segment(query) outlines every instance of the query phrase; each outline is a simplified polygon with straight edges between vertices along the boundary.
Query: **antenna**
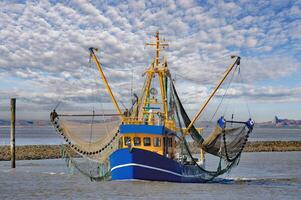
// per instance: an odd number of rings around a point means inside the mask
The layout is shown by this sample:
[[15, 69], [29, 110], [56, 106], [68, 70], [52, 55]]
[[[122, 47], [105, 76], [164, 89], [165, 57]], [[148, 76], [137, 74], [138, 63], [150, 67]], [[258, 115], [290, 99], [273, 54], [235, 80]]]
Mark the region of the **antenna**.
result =
[[131, 100], [133, 96], [133, 69], [130, 71], [132, 72], [131, 83], [130, 97]]
[[159, 32], [158, 30], [156, 33], [156, 42], [150, 43], [146, 43], [146, 45], [152, 46], [156, 46], [156, 53], [155, 66], [158, 67], [159, 63], [159, 53], [161, 46], [164, 50], [164, 48], [170, 46], [166, 43], [164, 43], [165, 41], [166, 40], [160, 41]]

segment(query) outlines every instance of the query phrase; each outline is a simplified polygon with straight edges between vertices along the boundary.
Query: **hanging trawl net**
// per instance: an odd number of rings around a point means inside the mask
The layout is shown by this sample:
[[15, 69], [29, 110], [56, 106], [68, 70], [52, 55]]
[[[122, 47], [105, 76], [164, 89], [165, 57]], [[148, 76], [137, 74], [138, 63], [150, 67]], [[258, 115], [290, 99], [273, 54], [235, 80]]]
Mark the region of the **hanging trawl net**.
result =
[[75, 169], [85, 176], [89, 178], [90, 178], [91, 181], [101, 181], [110, 180], [111, 176], [110, 175], [110, 166], [108, 160], [105, 160], [102, 162], [97, 161], [89, 159], [89, 157], [83, 156], [81, 157], [72, 155], [74, 152], [74, 150], [70, 148], [66, 148], [66, 146], [62, 144], [61, 152], [62, 158], [64, 158], [66, 162], [67, 166], [70, 170], [70, 173], [74, 173]]
[[[227, 122], [222, 116], [216, 124], [212, 132], [204, 139], [197, 129], [193, 124], [192, 127], [189, 131], [191, 138], [196, 142], [197, 146], [199, 146], [206, 152], [219, 158], [216, 170], [211, 171], [207, 170], [202, 166], [198, 164], [193, 156], [187, 141], [186, 141], [185, 137], [179, 137], [181, 143], [187, 155], [195, 164], [187, 166], [186, 175], [191, 176], [197, 176], [201, 179], [205, 181], [209, 181], [218, 176], [229, 171], [232, 168], [237, 165], [241, 154], [246, 143], [249, 135], [252, 130], [254, 124], [251, 119], [245, 122], [241, 122], [231, 121]], [[189, 125], [191, 121], [188, 116], [179, 98], [174, 85], [172, 82], [172, 91], [175, 102], [176, 108], [177, 119], [180, 130], [185, 130]], [[231, 124], [231, 128], [227, 128], [227, 123]], [[185, 135], [184, 131], [182, 131], [181, 135]]]
[[[175, 102], [176, 106], [178, 109], [181, 115], [183, 121], [185, 125], [185, 127], [188, 127], [191, 121], [182, 104], [176, 90], [174, 85], [172, 81], [171, 80], [172, 87], [171, 87]], [[204, 139], [199, 133], [193, 124], [190, 130], [190, 134], [194, 141], [195, 141], [199, 144], [203, 143]]]
[[[217, 124], [212, 132], [205, 140], [202, 144], [202, 147], [206, 152], [216, 156], [222, 157], [223, 158], [229, 162], [232, 162], [236, 157], [240, 155], [247, 141], [249, 134], [252, 130], [248, 128], [248, 124], [252, 122], [247, 120], [246, 124], [241, 125], [241, 123], [240, 122], [238, 127], [232, 128], [225, 128], [226, 124], [225, 120], [222, 128], [220, 123], [217, 123]], [[223, 118], [222, 117], [219, 121], [219, 122], [223, 120]], [[236, 122], [231, 122], [232, 124]]]
[[[182, 173], [184, 174], [182, 175], [189, 176], [198, 177], [198, 179], [204, 182], [212, 181], [214, 178], [229, 171], [230, 170], [238, 163], [239, 157], [239, 156], [234, 159], [234, 160], [230, 162], [226, 161], [221, 157], [219, 157], [219, 161], [215, 170], [209, 170], [205, 169], [203, 165], [201, 165], [197, 162], [193, 156], [193, 154], [185, 137], [179, 137], [178, 135], [178, 139], [180, 140], [182, 148], [185, 150], [186, 157], [187, 155], [193, 163], [189, 165], [184, 165]], [[176, 109], [176, 113], [178, 124], [181, 131], [182, 129], [184, 124], [181, 123], [181, 119], [180, 115], [179, 108]], [[184, 134], [182, 130], [182, 134]]]
[[[65, 140], [68, 145], [75, 151], [79, 154], [86, 156], [94, 160], [100, 161], [102, 162], [107, 159], [111, 152], [118, 148], [118, 142], [119, 138], [118, 129], [120, 122], [119, 117], [104, 117], [108, 119], [106, 119], [102, 116], [64, 116], [65, 115], [60, 116], [58, 115], [53, 122], [55, 127], [57, 131]], [[93, 120], [90, 119], [93, 118]]]
[[109, 80], [111, 91], [119, 87], [118, 80], [111, 78], [105, 67], [103, 73], [107, 75], [105, 80], [102, 75], [102, 71], [98, 69], [97, 64], [90, 59], [88, 65], [80, 68], [76, 69], [76, 73], [70, 75], [62, 85], [67, 88], [64, 93], [64, 97], [60, 100], [58, 105], [51, 114], [50, 119], [57, 133], [63, 137], [65, 142], [62, 152], [63, 157], [66, 159], [68, 166], [75, 168], [83, 174], [87, 175], [94, 180], [101, 180], [105, 177], [109, 177], [107, 173], [109, 168], [108, 160], [111, 153], [118, 149], [120, 136], [119, 131], [119, 126], [121, 122], [120, 114], [114, 103], [112, 97], [108, 91], [108, 86], [105, 81]]
[[55, 112], [51, 112], [51, 120], [58, 134], [59, 134], [65, 139], [65, 145], [62, 145], [62, 157], [66, 159], [67, 166], [71, 169], [75, 168], [82, 174], [88, 177], [92, 180], [98, 181], [110, 179], [110, 168], [108, 159], [111, 153], [118, 149], [119, 145], [119, 139], [120, 137], [118, 129], [120, 122], [119, 117], [113, 116], [108, 117], [100, 116], [68, 116], [60, 115]]

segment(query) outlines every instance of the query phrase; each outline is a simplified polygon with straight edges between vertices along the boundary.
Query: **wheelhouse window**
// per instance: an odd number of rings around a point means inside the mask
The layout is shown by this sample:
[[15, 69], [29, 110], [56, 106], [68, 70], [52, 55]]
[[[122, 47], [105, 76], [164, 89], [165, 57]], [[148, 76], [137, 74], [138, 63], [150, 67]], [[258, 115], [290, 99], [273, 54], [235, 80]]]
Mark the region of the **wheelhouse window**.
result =
[[124, 145], [126, 146], [131, 144], [131, 137], [124, 137]]
[[121, 138], [123, 137], [119, 138], [118, 144], [119, 148], [122, 148], [123, 146], [123, 138]]
[[145, 137], [144, 136], [143, 141], [144, 146], [151, 146], [151, 141], [150, 137]]
[[168, 138], [168, 147], [172, 147], [172, 138]]
[[134, 146], [141, 146], [141, 138], [139, 137], [134, 137]]
[[161, 138], [157, 137], [155, 137], [154, 140], [154, 147], [160, 147], [161, 145]]

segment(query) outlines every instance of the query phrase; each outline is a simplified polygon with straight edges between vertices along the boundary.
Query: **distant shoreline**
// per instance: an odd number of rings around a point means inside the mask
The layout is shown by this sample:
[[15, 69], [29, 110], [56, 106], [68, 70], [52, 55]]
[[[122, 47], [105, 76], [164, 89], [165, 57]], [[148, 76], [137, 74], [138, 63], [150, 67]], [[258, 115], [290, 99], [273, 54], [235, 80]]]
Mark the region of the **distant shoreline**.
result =
[[[61, 145], [26, 145], [22, 146], [16, 146], [16, 160], [29, 160], [48, 159], [52, 159], [61, 158]], [[278, 152], [297, 151], [301, 151], [301, 141], [257, 141], [253, 142], [248, 142], [243, 152]], [[10, 160], [10, 146], [0, 146], [0, 161]], [[190, 149], [195, 153], [198, 153], [198, 148], [194, 147]]]
[[[35, 127], [52, 126], [52, 125], [49, 120], [16, 120], [16, 127]], [[301, 120], [294, 120], [296, 121], [300, 121], [300, 124], [282, 124], [284, 125], [279, 124], [277, 125], [270, 122], [260, 122], [256, 123], [255, 128], [278, 128], [291, 129], [289, 128], [297, 129], [301, 129]], [[1, 120], [0, 118], [0, 128], [3, 127], [8, 128], [6, 127], [10, 127], [10, 120]], [[204, 123], [208, 123], [212, 125], [215, 125], [216, 122], [206, 122]]]
[[[33, 128], [48, 127], [52, 127], [52, 125], [50, 124], [48, 125], [17, 125], [14, 127], [19, 128]], [[8, 125], [0, 125], [0, 128], [9, 128], [12, 126]]]

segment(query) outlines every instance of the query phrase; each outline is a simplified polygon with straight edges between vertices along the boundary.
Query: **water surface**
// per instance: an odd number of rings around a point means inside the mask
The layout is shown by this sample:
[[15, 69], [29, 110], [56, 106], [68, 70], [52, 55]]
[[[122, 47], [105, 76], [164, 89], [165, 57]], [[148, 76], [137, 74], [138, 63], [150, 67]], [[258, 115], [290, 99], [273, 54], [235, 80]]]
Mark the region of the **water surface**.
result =
[[[61, 144], [63, 141], [60, 136], [56, 134], [54, 128], [51, 126], [35, 126], [31, 127], [16, 127], [16, 145], [24, 145], [45, 144]], [[284, 141], [301, 141], [301, 128], [256, 128], [256, 126], [254, 130], [250, 136], [249, 141], [273, 141], [277, 140]], [[10, 127], [0, 127], [0, 145], [9, 145], [9, 141]]]
[[68, 171], [64, 161], [59, 159], [53, 160], [21, 161], [17, 161], [17, 169], [10, 169], [10, 162], [4, 161], [0, 162], [0, 189], [1, 199], [94, 199], [189, 199], [292, 199], [300, 199], [301, 193], [301, 152], [265, 152], [261, 153], [243, 153], [239, 166], [231, 171], [231, 173], [224, 176], [215, 183], [199, 184], [188, 184], [161, 182], [131, 181], [92, 182], [87, 178], [75, 172], [73, 174]]

